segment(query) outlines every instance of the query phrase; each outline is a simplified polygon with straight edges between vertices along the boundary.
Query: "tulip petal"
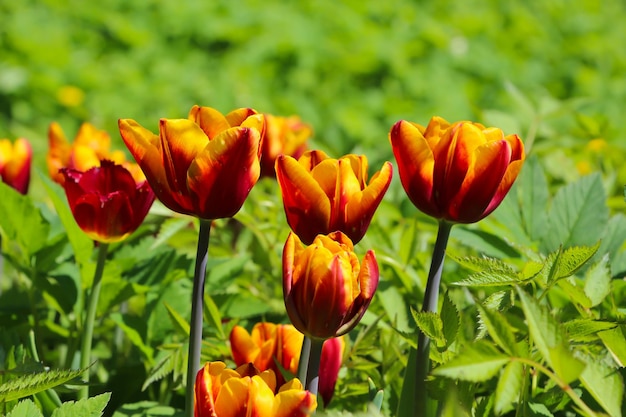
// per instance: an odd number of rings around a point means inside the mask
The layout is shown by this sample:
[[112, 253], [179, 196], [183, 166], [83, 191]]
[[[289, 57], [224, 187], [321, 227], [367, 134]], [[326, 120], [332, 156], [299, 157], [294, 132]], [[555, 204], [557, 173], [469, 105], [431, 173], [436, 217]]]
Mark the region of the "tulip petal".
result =
[[239, 366], [245, 363], [253, 362], [260, 352], [260, 348], [254, 341], [246, 329], [237, 325], [232, 330], [230, 334], [230, 340], [231, 350], [235, 364]]
[[464, 223], [477, 221], [484, 217], [484, 212], [492, 200], [506, 172], [510, 161], [511, 149], [509, 143], [502, 140], [489, 142], [476, 149], [473, 162], [469, 169], [461, 190], [449, 205], [449, 215], [452, 220]]
[[[250, 116], [257, 115], [257, 113], [254, 109], [248, 108], [240, 108], [232, 111], [228, 113], [225, 117], [231, 127], [243, 126], [244, 121], [248, 119]], [[258, 131], [261, 133], [261, 130]]]
[[190, 111], [188, 119], [199, 125], [209, 139], [210, 140], [214, 139], [217, 135], [231, 127], [230, 124], [224, 115], [214, 108], [208, 107], [202, 107], [195, 104]]
[[285, 212], [288, 223], [304, 243], [311, 243], [318, 233], [328, 233], [331, 206], [329, 198], [322, 187], [316, 180], [300, 163], [290, 156], [280, 155], [276, 161], [276, 174], [283, 198]]
[[393, 169], [391, 163], [385, 162], [380, 171], [375, 174], [369, 184], [361, 191], [352, 195], [346, 206], [345, 215], [345, 233], [350, 236], [354, 244], [358, 243], [366, 233], [372, 218], [376, 210], [383, 198], [391, 182]]
[[244, 128], [230, 128], [220, 134], [205, 147], [196, 157], [189, 168], [187, 182], [194, 199], [195, 213], [200, 217], [208, 219], [231, 217], [238, 212], [250, 191], [259, 178], [260, 168], [258, 157], [258, 151], [260, 144], [260, 134], [256, 129]]
[[319, 164], [323, 161], [329, 158], [327, 154], [320, 150], [312, 150], [304, 153], [297, 161], [304, 167], [306, 171], [310, 172]]
[[193, 209], [190, 199], [186, 196], [177, 193], [173, 193], [168, 182], [163, 165], [163, 156], [161, 152], [161, 145], [159, 137], [143, 127], [135, 121], [131, 119], [120, 119], [118, 123], [121, 136], [127, 147], [144, 173], [151, 187], [156, 195], [163, 204], [169, 208], [180, 213], [193, 214]]
[[216, 417], [214, 399], [217, 395], [221, 386], [217, 387], [214, 387], [214, 381], [218, 379], [210, 374], [219, 375], [219, 372], [225, 368], [225, 364], [221, 362], [215, 362], [213, 363], [206, 363], [204, 367], [197, 373], [196, 378], [194, 392], [195, 397], [194, 406], [194, 417]]
[[343, 354], [345, 343], [342, 336], [335, 338], [331, 338], [325, 341], [322, 349], [319, 374], [319, 384], [318, 391], [323, 400], [325, 408], [327, 407], [333, 396], [338, 374], [341, 367]]
[[316, 409], [317, 403], [316, 398], [310, 392], [301, 390], [301, 389], [289, 389], [281, 390], [276, 396], [274, 402], [274, 406], [272, 414], [273, 417], [300, 417], [309, 416]]
[[172, 192], [184, 195], [188, 194], [187, 179], [189, 169], [196, 156], [206, 147], [209, 142], [208, 138], [201, 128], [195, 122], [185, 119], [160, 119], [160, 133], [161, 147], [163, 154], [163, 164], [170, 188]]
[[223, 417], [240, 417], [245, 416], [249, 401], [251, 379], [250, 377], [240, 378], [233, 377], [224, 382], [215, 400], [215, 404], [214, 408], [216, 416]]
[[434, 160], [433, 151], [417, 126], [405, 121], [399, 121], [392, 128], [390, 136], [393, 152], [397, 162], [399, 174], [403, 187], [413, 203], [418, 209], [427, 214], [439, 218], [440, 211], [433, 199], [433, 180]]

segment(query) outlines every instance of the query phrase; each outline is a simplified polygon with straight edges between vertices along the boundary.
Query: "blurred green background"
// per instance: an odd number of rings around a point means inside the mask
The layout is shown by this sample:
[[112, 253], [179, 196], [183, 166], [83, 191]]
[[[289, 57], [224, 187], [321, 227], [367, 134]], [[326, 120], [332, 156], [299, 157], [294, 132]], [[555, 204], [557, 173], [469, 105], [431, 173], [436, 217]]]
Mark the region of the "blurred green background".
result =
[[[0, 137], [27, 137], [34, 143], [36, 165], [43, 169], [48, 124], [57, 120], [72, 139], [81, 121], [90, 121], [111, 133], [116, 147], [123, 148], [116, 125], [117, 118], [132, 118], [156, 132], [158, 117], [183, 118], [194, 103], [226, 111], [242, 106], [280, 115], [298, 114], [315, 128], [314, 146], [337, 156], [350, 152], [365, 153], [378, 169], [382, 160], [393, 159], [386, 133], [399, 118], [426, 124], [433, 114], [450, 120], [469, 119], [503, 128], [506, 133], [519, 133], [537, 153], [545, 155], [548, 173], [564, 182], [588, 170], [602, 169], [607, 162], [586, 158], [588, 141], [598, 138], [623, 151], [626, 133], [623, 122], [626, 93], [626, 47], [625, 3], [620, 0], [531, 0], [527, 2], [410, 0], [362, 1], [192, 0], [188, 1], [68, 0], [1, 0], [0, 13]], [[610, 152], [610, 169], [623, 166], [623, 152]], [[622, 194], [616, 182], [611, 194]]]

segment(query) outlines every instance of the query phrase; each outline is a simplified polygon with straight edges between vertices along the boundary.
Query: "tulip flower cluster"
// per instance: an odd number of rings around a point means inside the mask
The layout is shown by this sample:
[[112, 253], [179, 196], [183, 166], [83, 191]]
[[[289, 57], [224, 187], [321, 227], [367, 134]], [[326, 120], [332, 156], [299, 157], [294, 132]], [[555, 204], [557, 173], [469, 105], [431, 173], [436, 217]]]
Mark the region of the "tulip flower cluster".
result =
[[194, 413], [195, 417], [246, 417], [250, 416], [267, 417], [294, 417], [307, 416], [315, 411], [317, 404], [315, 396], [304, 390], [299, 380], [293, 379], [278, 388], [275, 375], [271, 369], [261, 372], [251, 364], [242, 365], [235, 370], [228, 369], [223, 362], [212, 362], [206, 364], [197, 374], [195, 386], [195, 400]]
[[266, 132], [262, 147], [261, 170], [261, 176], [270, 177], [274, 178], [276, 176], [275, 169], [275, 161], [279, 155], [287, 155], [297, 159], [304, 153], [307, 147], [306, 141], [314, 134], [311, 126], [303, 122], [298, 116], [283, 117], [265, 114], [266, 126]]
[[30, 180], [30, 174], [32, 159], [32, 149], [30, 144], [25, 138], [19, 138], [13, 143], [7, 139], [0, 139], [0, 176], [3, 182], [10, 186], [22, 194], [27, 194]]
[[[297, 372], [304, 336], [291, 325], [276, 324], [263, 322], [256, 324], [250, 333], [244, 328], [236, 325], [231, 332], [230, 337], [231, 349], [235, 363], [239, 366], [248, 363], [253, 363], [255, 367], [262, 371], [270, 369], [275, 373], [279, 386], [285, 382], [280, 367], [294, 376]], [[342, 337], [325, 340], [322, 350], [320, 369], [319, 393], [323, 400], [325, 407], [329, 404], [333, 396], [339, 370], [341, 366], [345, 343]]]

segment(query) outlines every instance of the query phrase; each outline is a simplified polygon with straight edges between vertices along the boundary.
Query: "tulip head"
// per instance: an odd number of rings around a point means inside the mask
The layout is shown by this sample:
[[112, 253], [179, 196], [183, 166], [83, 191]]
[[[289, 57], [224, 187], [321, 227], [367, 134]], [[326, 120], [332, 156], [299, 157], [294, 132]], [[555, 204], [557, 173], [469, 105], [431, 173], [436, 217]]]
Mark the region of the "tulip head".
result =
[[378, 265], [373, 250], [368, 251], [361, 264], [354, 252], [352, 242], [343, 232], [334, 232], [328, 235], [318, 235], [310, 246], [304, 246], [296, 234], [290, 233], [283, 251], [283, 294], [287, 312], [293, 325], [306, 336], [317, 339], [326, 339], [340, 336], [350, 331], [359, 322], [369, 305], [378, 285], [379, 273]]
[[316, 398], [309, 391], [304, 391], [301, 383], [295, 379], [283, 385], [276, 391], [276, 380], [273, 371], [269, 370], [260, 373], [252, 364], [244, 364], [235, 370], [227, 369], [223, 362], [212, 362], [206, 364], [198, 373], [196, 377], [195, 390], [194, 417], [297, 417], [311, 415], [317, 406]]
[[193, 106], [187, 119], [160, 119], [159, 135], [154, 134], [133, 120], [119, 119], [119, 127], [122, 138], [143, 172], [159, 200], [173, 211], [206, 219], [231, 217], [238, 212], [260, 174], [260, 147], [265, 130], [265, 124], [263, 116], [250, 109], [238, 109], [224, 116], [216, 110], [208, 107]]
[[276, 161], [276, 174], [281, 191], [287, 220], [291, 228], [303, 242], [310, 244], [318, 234], [326, 234], [336, 231], [344, 232], [354, 243], [358, 243], [365, 234], [375, 211], [389, 186], [392, 176], [392, 164], [385, 162], [380, 171], [375, 174], [368, 183], [368, 166], [366, 157], [351, 154], [338, 159], [331, 159], [323, 151], [307, 151], [297, 161], [290, 156], [280, 155]]
[[23, 138], [19, 138], [13, 143], [7, 139], [0, 139], [0, 176], [3, 182], [10, 186], [22, 194], [26, 194], [28, 190], [30, 179], [30, 173], [32, 161], [32, 148], [29, 142]]
[[63, 184], [70, 207], [76, 222], [85, 233], [94, 240], [107, 243], [120, 241], [136, 230], [143, 221], [149, 210], [155, 198], [154, 194], [146, 180], [137, 181], [127, 169], [108, 160], [102, 160], [100, 166], [93, 167], [84, 172], [69, 168], [62, 168], [61, 172], [65, 179]]
[[291, 156], [297, 159], [305, 152], [307, 140], [312, 136], [313, 132], [311, 126], [305, 123], [297, 116], [284, 117], [265, 114], [266, 124], [266, 132], [262, 147], [261, 168], [261, 176], [276, 178], [275, 167], [275, 162], [277, 157], [282, 154]]
[[396, 123], [392, 128], [389, 135], [394, 154], [397, 161], [401, 181], [406, 192], [413, 203], [419, 210], [433, 217], [455, 223], [470, 223], [477, 222], [495, 210], [504, 198], [515, 180], [522, 166], [525, 156], [523, 143], [517, 135], [506, 135], [499, 128], [486, 128], [479, 123], [465, 122], [458, 122], [451, 124], [439, 117], [433, 117], [427, 127], [402, 120]]
[[58, 123], [54, 122], [50, 126], [48, 132], [49, 148], [46, 156], [46, 160], [50, 176], [56, 183], [63, 184], [64, 179], [64, 175], [60, 173], [60, 168], [69, 168], [84, 172], [93, 167], [100, 166], [100, 161], [106, 159], [122, 165], [127, 165], [124, 153], [118, 150], [114, 151], [110, 151], [111, 141], [109, 134], [105, 131], [99, 130], [89, 123], [82, 123], [74, 140], [71, 144], [66, 137], [61, 127]]

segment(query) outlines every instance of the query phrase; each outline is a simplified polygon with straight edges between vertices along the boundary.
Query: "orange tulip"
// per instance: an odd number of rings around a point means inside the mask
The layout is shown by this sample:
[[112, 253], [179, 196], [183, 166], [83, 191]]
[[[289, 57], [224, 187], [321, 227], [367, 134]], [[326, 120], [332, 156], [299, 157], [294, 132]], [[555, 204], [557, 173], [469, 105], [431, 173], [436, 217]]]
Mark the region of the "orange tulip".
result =
[[[256, 323], [251, 333], [241, 326], [235, 326], [230, 333], [230, 339], [231, 349], [235, 363], [239, 366], [248, 363], [252, 363], [261, 371], [269, 369], [273, 370], [280, 386], [285, 380], [280, 369], [281, 367], [293, 375], [297, 374], [299, 361], [304, 337], [293, 325], [265, 323]], [[342, 337], [325, 340], [321, 356], [319, 392], [323, 399], [325, 406], [329, 403], [333, 395], [341, 364], [345, 343]]]
[[30, 179], [30, 174], [32, 159], [32, 149], [30, 144], [25, 138], [19, 138], [13, 143], [7, 139], [0, 139], [0, 176], [3, 182], [15, 189], [22, 194], [26, 194], [28, 190]]
[[328, 235], [318, 235], [310, 246], [305, 247], [295, 233], [290, 233], [283, 251], [283, 292], [286, 308], [292, 324], [301, 332], [314, 339], [324, 339], [340, 336], [350, 331], [360, 320], [369, 305], [378, 285], [379, 277], [378, 265], [373, 250], [368, 250], [361, 265], [353, 249], [353, 245], [349, 238], [341, 232], [334, 232]]
[[260, 175], [260, 148], [265, 129], [263, 116], [250, 109], [238, 109], [224, 116], [216, 110], [208, 107], [193, 106], [187, 119], [161, 119], [159, 136], [154, 134], [131, 119], [119, 119], [119, 127], [123, 140], [145, 174], [157, 197], [165, 205], [173, 211], [209, 219], [230, 217], [237, 213]]
[[103, 160], [100, 165], [83, 172], [69, 168], [62, 168], [61, 173], [65, 179], [63, 184], [70, 207], [76, 221], [82, 230], [94, 240], [107, 243], [121, 241], [137, 229], [143, 221], [156, 197], [145, 179], [137, 181], [129, 171], [122, 166], [107, 160]]
[[100, 166], [100, 161], [106, 159], [125, 166], [128, 169], [134, 169], [129, 167], [123, 152], [118, 150], [110, 151], [111, 140], [109, 135], [106, 131], [98, 130], [90, 123], [82, 123], [72, 145], [67, 139], [62, 129], [58, 123], [52, 122], [48, 130], [49, 147], [46, 159], [50, 177], [58, 183], [63, 184], [64, 176], [58, 171], [62, 168], [70, 168], [85, 172], [91, 168]]
[[298, 116], [282, 117], [265, 114], [266, 124], [266, 134], [263, 142], [261, 162], [261, 176], [275, 177], [275, 161], [278, 156], [282, 154], [291, 156], [298, 159], [306, 150], [306, 143], [313, 133], [311, 126], [302, 122]]
[[419, 210], [433, 217], [456, 223], [470, 223], [479, 221], [496, 209], [506, 195], [518, 175], [525, 158], [523, 143], [517, 135], [504, 136], [502, 130], [495, 128], [486, 128], [479, 123], [465, 122], [458, 122], [451, 124], [439, 117], [433, 117], [427, 127], [405, 121], [399, 121], [392, 128], [389, 135], [394, 154], [398, 164], [401, 181], [406, 192], [413, 203]]
[[276, 393], [276, 377], [271, 369], [260, 373], [252, 364], [243, 365], [235, 370], [227, 369], [223, 362], [212, 362], [206, 364], [197, 374], [195, 386], [195, 394], [194, 417], [297, 417], [311, 415], [317, 406], [316, 397], [304, 390], [299, 380], [295, 379], [281, 386]]
[[358, 243], [365, 234], [375, 211], [389, 186], [392, 176], [392, 165], [386, 161], [380, 170], [367, 182], [367, 170], [368, 166], [366, 157], [351, 154], [338, 159], [331, 159], [323, 151], [308, 151], [297, 161], [290, 156], [280, 155], [276, 161], [276, 174], [281, 191], [288, 224], [303, 242], [310, 244], [318, 234], [326, 234], [336, 231], [344, 232], [354, 243]]

